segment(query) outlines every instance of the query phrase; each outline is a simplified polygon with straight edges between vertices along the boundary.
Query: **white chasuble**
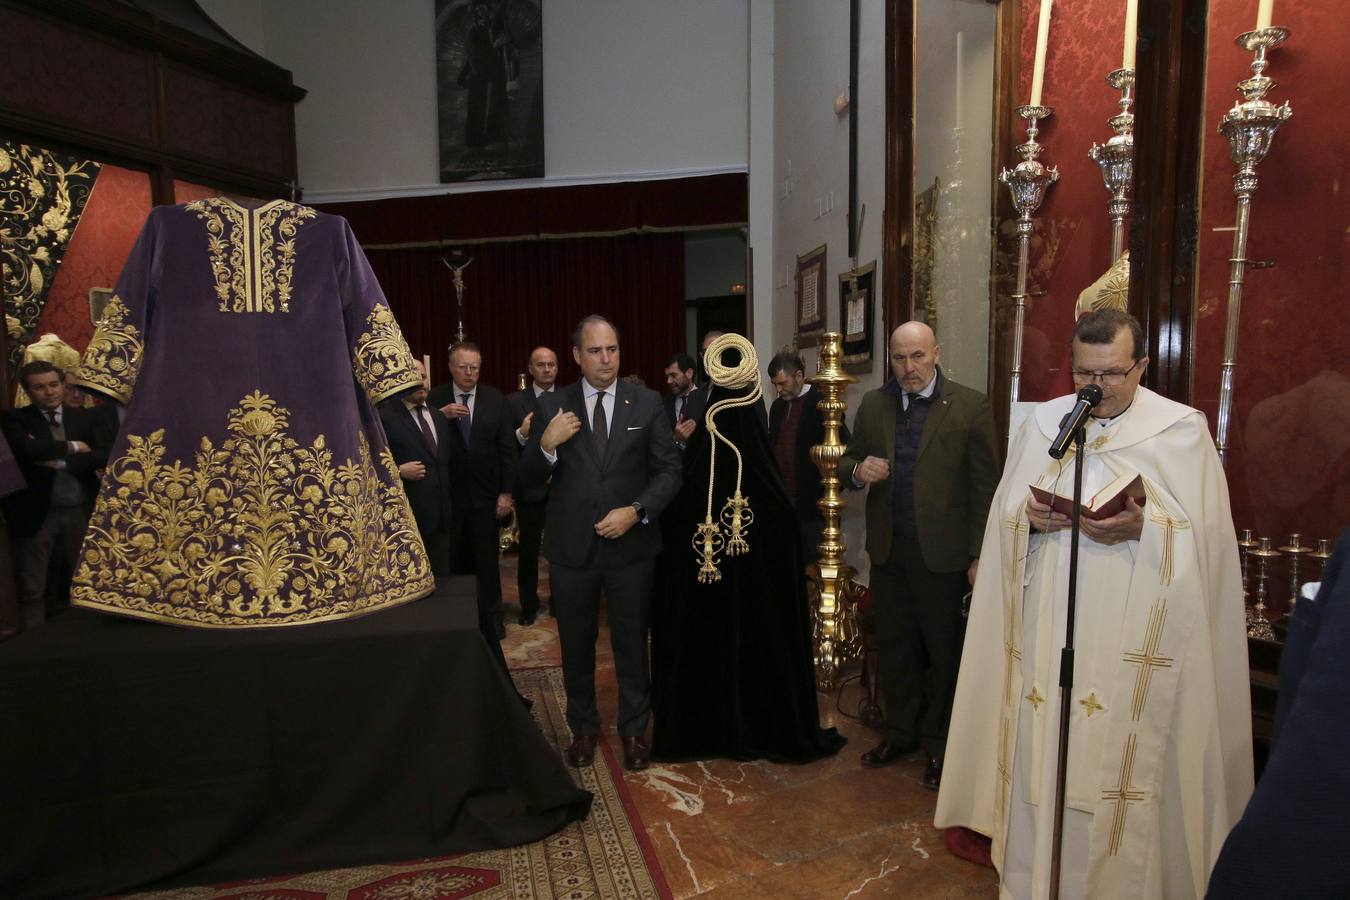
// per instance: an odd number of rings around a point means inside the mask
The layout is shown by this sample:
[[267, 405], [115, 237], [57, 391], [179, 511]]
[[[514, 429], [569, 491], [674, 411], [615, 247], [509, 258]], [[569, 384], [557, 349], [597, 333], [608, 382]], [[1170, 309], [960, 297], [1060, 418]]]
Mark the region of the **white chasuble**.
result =
[[[1063, 863], [1061, 896], [1182, 898], [1202, 896], [1210, 868], [1252, 790], [1251, 733], [1245, 623], [1236, 543], [1223, 474], [1202, 414], [1140, 387], [1129, 410], [1109, 423], [1090, 423], [1084, 461], [1084, 497], [1121, 474], [1138, 471], [1145, 482], [1144, 528], [1139, 540], [1106, 547], [1081, 535]], [[1028, 485], [1035, 483], [1069, 496], [1072, 490], [1072, 453], [1056, 462], [1046, 452], [1074, 398], [1070, 395], [1041, 405], [1018, 433], [991, 511], [971, 610], [935, 823], [940, 827], [965, 826], [994, 838], [992, 851], [1006, 897], [1045, 897], [1048, 884], [1058, 742], [1059, 662], [1065, 627], [1069, 533], [1031, 534], [1026, 516]]]

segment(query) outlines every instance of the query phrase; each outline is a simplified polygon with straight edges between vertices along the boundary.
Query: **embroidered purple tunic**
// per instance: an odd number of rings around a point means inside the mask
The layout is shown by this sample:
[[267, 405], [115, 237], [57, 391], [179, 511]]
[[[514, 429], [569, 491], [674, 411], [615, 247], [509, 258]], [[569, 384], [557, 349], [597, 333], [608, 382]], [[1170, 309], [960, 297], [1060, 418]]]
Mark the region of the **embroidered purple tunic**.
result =
[[196, 627], [282, 626], [354, 617], [419, 598], [434, 588], [430, 568], [373, 404], [421, 383], [409, 351], [364, 255], [344, 219], [280, 200], [251, 209], [222, 198], [154, 209], [149, 216], [79, 368], [79, 384], [125, 405], [125, 417], [92, 515], [72, 589], [72, 604], [105, 612]]

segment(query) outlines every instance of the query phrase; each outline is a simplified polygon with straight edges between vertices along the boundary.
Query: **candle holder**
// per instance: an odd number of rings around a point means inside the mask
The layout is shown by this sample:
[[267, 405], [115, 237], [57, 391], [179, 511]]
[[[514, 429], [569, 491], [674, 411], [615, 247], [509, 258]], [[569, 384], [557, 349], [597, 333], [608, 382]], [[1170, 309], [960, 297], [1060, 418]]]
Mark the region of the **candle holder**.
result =
[[818, 687], [823, 691], [833, 690], [841, 665], [862, 649], [855, 616], [856, 606], [840, 602], [854, 570], [843, 559], [846, 548], [840, 522], [845, 501], [841, 495], [838, 463], [846, 447], [840, 435], [847, 404], [843, 395], [845, 389], [859, 380], [842, 368], [842, 333], [826, 332], [821, 339], [818, 371], [807, 379], [822, 395], [817, 405], [824, 418], [824, 442], [811, 447], [810, 456], [822, 475], [823, 496], [817, 503], [825, 521], [818, 562], [807, 567], [807, 573], [816, 589], [814, 624], [815, 661]]
[[1313, 547], [1301, 545], [1301, 535], [1297, 533], [1291, 533], [1288, 544], [1279, 548], [1279, 551], [1289, 557], [1290, 591], [1289, 608], [1288, 612], [1292, 615], [1299, 596], [1299, 590], [1300, 586], [1298, 578], [1301, 557], [1312, 552]]
[[1254, 538], [1252, 529], [1248, 528], [1242, 530], [1238, 544], [1240, 554], [1243, 601], [1245, 605], [1250, 592], [1249, 584], [1250, 551], [1258, 546], [1258, 542]]
[[1232, 413], [1240, 308], [1247, 260], [1245, 255], [1249, 229], [1251, 200], [1257, 185], [1256, 167], [1267, 155], [1276, 131], [1292, 114], [1288, 101], [1279, 107], [1264, 98], [1276, 83], [1264, 73], [1268, 66], [1267, 53], [1285, 41], [1289, 33], [1285, 28], [1270, 27], [1240, 34], [1236, 42], [1241, 47], [1256, 54], [1250, 68], [1254, 74], [1236, 85], [1246, 99], [1236, 103], [1223, 117], [1218, 129], [1229, 142], [1231, 157], [1237, 168], [1234, 178], [1234, 189], [1237, 199], [1236, 225], [1230, 267], [1230, 277], [1224, 355], [1222, 366], [1216, 445], [1222, 463], [1226, 464]]
[[1267, 577], [1267, 567], [1270, 559], [1280, 556], [1280, 552], [1271, 548], [1271, 538], [1261, 537], [1258, 542], [1258, 546], [1248, 551], [1249, 555], [1257, 558], [1257, 586], [1255, 603], [1247, 609], [1248, 636], [1266, 640], [1274, 640], [1275, 636], [1269, 620], [1266, 615]]
[[1331, 556], [1329, 541], [1326, 537], [1318, 539], [1316, 550], [1309, 554], [1310, 560], [1316, 561], [1318, 565], [1318, 580], [1320, 581], [1324, 577], [1326, 562]]
[[1129, 193], [1133, 180], [1134, 146], [1133, 135], [1134, 115], [1131, 111], [1135, 73], [1133, 68], [1121, 68], [1106, 75], [1106, 82], [1113, 88], [1120, 91], [1119, 112], [1107, 121], [1116, 132], [1104, 145], [1093, 144], [1088, 155], [1100, 166], [1104, 183], [1111, 196], [1108, 206], [1108, 211], [1112, 224], [1112, 263], [1121, 257], [1125, 248], [1124, 220], [1129, 211]]
[[1010, 385], [1010, 403], [1016, 403], [1019, 398], [1029, 251], [1029, 242], [1033, 227], [1033, 216], [1043, 201], [1048, 188], [1060, 178], [1057, 167], [1048, 168], [1037, 159], [1044, 147], [1037, 142], [1040, 121], [1052, 115], [1054, 108], [1041, 105], [1026, 105], [1017, 107], [1017, 114], [1027, 121], [1027, 140], [1016, 148], [1022, 159], [1012, 170], [1002, 169], [998, 180], [1010, 189], [1013, 203], [1019, 214], [1016, 227], [1019, 249], [1015, 300], [1014, 339]]

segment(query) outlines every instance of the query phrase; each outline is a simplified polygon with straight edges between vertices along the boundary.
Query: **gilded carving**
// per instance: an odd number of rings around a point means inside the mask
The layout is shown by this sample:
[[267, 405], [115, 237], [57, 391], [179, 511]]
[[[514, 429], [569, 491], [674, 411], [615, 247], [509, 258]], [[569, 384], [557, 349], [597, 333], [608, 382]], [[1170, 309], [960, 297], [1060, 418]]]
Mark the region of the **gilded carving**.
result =
[[130, 616], [196, 626], [232, 628], [289, 625], [351, 617], [427, 595], [435, 583], [387, 448], [381, 456], [386, 478], [380, 479], [364, 435], [360, 436], [359, 459], [336, 462], [321, 433], [306, 447], [289, 435], [289, 411], [256, 390], [229, 413], [229, 437], [218, 447], [204, 436], [192, 462], [165, 461], [164, 429], [128, 437], [125, 453], [109, 465], [101, 494], [93, 514], [72, 589], [72, 603]]
[[128, 310], [120, 298], [114, 294], [106, 304], [104, 313], [80, 362], [77, 379], [78, 383], [115, 399], [124, 405], [129, 401], [143, 358], [142, 334], [135, 326], [127, 322]]
[[373, 309], [366, 319], [366, 330], [358, 337], [353, 349], [353, 363], [356, 374], [372, 403], [378, 403], [402, 391], [418, 386], [422, 382], [414, 367], [413, 356], [390, 309], [381, 303]]

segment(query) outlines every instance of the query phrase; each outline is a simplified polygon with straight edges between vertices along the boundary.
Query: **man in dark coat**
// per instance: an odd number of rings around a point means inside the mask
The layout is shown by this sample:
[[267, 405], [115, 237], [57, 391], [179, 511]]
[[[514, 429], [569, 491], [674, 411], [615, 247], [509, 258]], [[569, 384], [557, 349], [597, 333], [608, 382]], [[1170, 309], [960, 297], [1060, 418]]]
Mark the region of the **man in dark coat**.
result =
[[[810, 456], [812, 446], [823, 443], [825, 438], [824, 418], [817, 404], [823, 398], [806, 380], [803, 361], [796, 352], [786, 351], [774, 355], [767, 369], [772, 384], [778, 395], [769, 411], [769, 444], [797, 516], [805, 562], [815, 562], [824, 528], [824, 517], [816, 502], [823, 496], [822, 475]], [[840, 439], [847, 444], [849, 438], [848, 429], [841, 424]]]
[[1350, 716], [1345, 701], [1350, 692], [1350, 533], [1343, 533], [1330, 560], [1315, 599], [1301, 599], [1296, 605], [1281, 658], [1280, 685], [1272, 753], [1246, 809], [1225, 842], [1210, 878], [1208, 898], [1350, 897], [1350, 857], [1344, 852], [1350, 837], [1350, 770], [1345, 765], [1346, 748], [1350, 743]]
[[658, 394], [618, 379], [620, 359], [618, 331], [604, 317], [587, 316], [573, 334], [573, 354], [584, 378], [565, 389], [541, 398], [541, 428], [534, 428], [520, 464], [526, 488], [550, 481], [543, 554], [549, 559], [553, 611], [558, 623], [567, 700], [566, 716], [574, 738], [565, 755], [571, 766], [591, 765], [601, 724], [595, 693], [595, 642], [597, 638], [600, 594], [604, 591], [619, 690], [619, 730], [627, 769], [645, 770], [651, 757], [645, 734], [651, 713], [648, 635], [656, 559], [663, 547], [658, 517], [680, 489], [680, 457]]
[[423, 386], [389, 400], [381, 405], [380, 413], [389, 445], [431, 564], [433, 574], [438, 576], [450, 574], [451, 508], [451, 437], [449, 422], [437, 407], [428, 405], [429, 382], [422, 361], [415, 361], [414, 365], [423, 378]]
[[49, 568], [56, 561], [67, 581], [74, 570], [98, 488], [97, 470], [106, 465], [113, 436], [105, 425], [108, 420], [91, 409], [64, 406], [63, 372], [47, 361], [33, 361], [20, 369], [19, 380], [31, 400], [31, 405], [5, 412], [0, 422], [29, 487], [5, 498], [4, 508], [14, 547], [14, 557], [23, 625], [27, 630], [41, 625], [46, 620]]
[[[526, 489], [518, 473], [513, 495], [519, 533], [517, 581], [521, 607], [519, 625], [528, 626], [534, 623], [541, 607], [538, 591], [538, 564], [548, 490], [547, 484]], [[523, 453], [540, 408], [539, 398], [554, 390], [558, 372], [557, 356], [550, 348], [539, 346], [531, 352], [527, 368], [530, 379], [529, 387], [506, 396], [515, 430], [515, 439]], [[539, 419], [539, 429], [547, 424]]]
[[973, 583], [988, 513], [1000, 471], [991, 407], [986, 396], [947, 379], [939, 367], [940, 350], [933, 332], [925, 323], [909, 322], [896, 328], [888, 343], [893, 380], [864, 396], [855, 419], [852, 436], [839, 465], [840, 478], [858, 488], [869, 487], [866, 503], [866, 529], [885, 709], [884, 741], [861, 757], [865, 767], [886, 766], [922, 745], [929, 759], [923, 784], [934, 791], [939, 787], [963, 638], [962, 598]]
[[451, 560], [458, 561], [467, 553], [476, 576], [480, 621], [485, 633], [495, 635], [498, 640], [505, 637], [500, 586], [498, 521], [509, 516], [518, 455], [512, 418], [504, 396], [496, 389], [479, 383], [482, 355], [476, 344], [461, 342], [450, 347], [451, 382], [432, 389], [428, 403], [437, 406], [450, 422], [452, 507], [451, 520]]

